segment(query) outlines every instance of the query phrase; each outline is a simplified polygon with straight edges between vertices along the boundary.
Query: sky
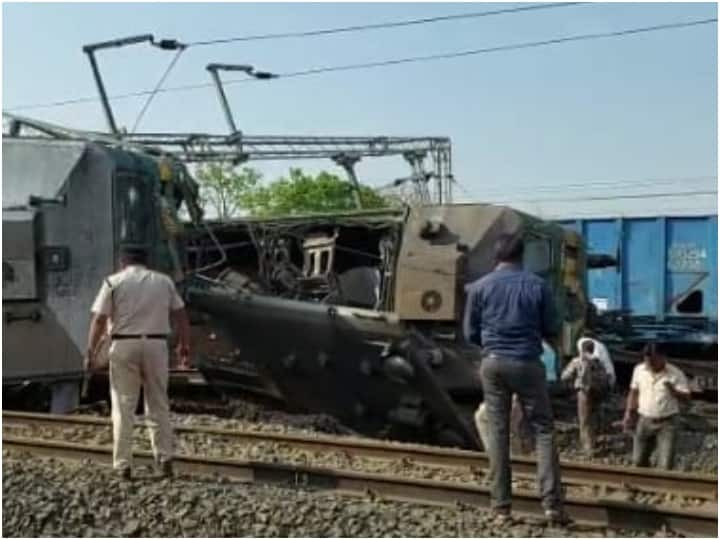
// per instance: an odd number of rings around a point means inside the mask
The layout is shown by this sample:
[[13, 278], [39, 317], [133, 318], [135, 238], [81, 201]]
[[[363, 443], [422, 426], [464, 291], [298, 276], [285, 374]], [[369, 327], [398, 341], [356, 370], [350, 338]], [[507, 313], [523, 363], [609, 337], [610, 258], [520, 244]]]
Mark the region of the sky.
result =
[[[232, 85], [226, 89], [238, 126], [245, 134], [449, 136], [452, 140], [455, 201], [501, 202], [547, 218], [717, 213], [717, 195], [695, 193], [717, 191], [717, 24], [701, 26], [420, 63]], [[144, 33], [187, 42], [253, 34], [309, 30], [492, 10], [528, 4], [434, 3], [221, 3], [92, 3], [2, 4], [2, 110], [97, 94], [87, 59], [81, 49], [84, 44]], [[168, 86], [211, 82], [204, 66], [210, 62], [253, 64], [257, 69], [283, 73], [313, 68], [458, 51], [717, 17], [716, 3], [633, 4], [607, 3], [582, 5], [331, 36], [254, 41], [190, 48], [183, 53], [164, 85]], [[142, 121], [140, 131], [192, 131], [224, 133], [228, 130], [213, 88], [157, 94]], [[99, 62], [110, 96], [154, 87], [174, 54], [142, 45], [99, 52]], [[16, 113], [77, 128], [106, 129], [99, 101], [51, 108], [17, 109]], [[361, 181], [375, 187], [409, 174], [406, 164], [400, 159], [362, 160], [357, 169]], [[342, 172], [330, 162], [253, 162], [269, 180], [285, 173], [289, 165]], [[117, 123], [131, 128], [146, 98], [113, 101]]]

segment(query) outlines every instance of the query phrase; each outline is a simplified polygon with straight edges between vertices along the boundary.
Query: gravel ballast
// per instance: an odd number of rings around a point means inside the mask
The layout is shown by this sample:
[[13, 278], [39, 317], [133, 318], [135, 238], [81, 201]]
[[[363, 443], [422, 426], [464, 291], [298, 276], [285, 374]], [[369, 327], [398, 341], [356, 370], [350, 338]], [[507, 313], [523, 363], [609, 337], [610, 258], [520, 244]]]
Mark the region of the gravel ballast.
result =
[[[485, 470], [476, 467], [460, 466], [442, 466], [419, 463], [409, 458], [393, 459], [350, 455], [346, 452], [333, 450], [310, 450], [295, 447], [291, 444], [271, 441], [248, 442], [211, 434], [178, 432], [176, 436], [176, 454], [286, 464], [382, 474], [429, 480], [434, 480], [473, 485], [486, 485]], [[714, 509], [715, 502], [693, 497], [682, 497], [670, 491], [642, 491], [625, 486], [615, 489], [600, 485], [588, 486], [569, 484], [565, 488], [568, 496], [593, 499], [611, 497], [620, 500], [666, 507], [678, 507], [692, 509]], [[80, 425], [72, 427], [58, 426], [15, 426], [7, 425], [3, 427], [3, 434], [26, 438], [41, 438], [91, 446], [111, 446], [112, 438], [109, 426]], [[151, 449], [148, 434], [143, 427], [137, 426], [134, 433], [134, 448], [148, 453]], [[534, 492], [536, 487], [533, 475], [515, 474], [513, 480], [513, 488]]]
[[[572, 525], [566, 528], [548, 527], [539, 520], [514, 518], [506, 523], [501, 523], [482, 510], [469, 507], [441, 508], [363, 498], [343, 497], [321, 492], [234, 483], [215, 478], [183, 477], [156, 479], [149, 470], [138, 470], [138, 478], [128, 482], [118, 479], [109, 468], [83, 462], [67, 462], [42, 458], [32, 458], [5, 450], [3, 454], [3, 535], [8, 537], [29, 536], [149, 536], [158, 537], [299, 536], [312, 537], [359, 536], [510, 537], [543, 536], [556, 537], [647, 536], [647, 533]], [[660, 536], [668, 536], [672, 531], [659, 531]]]

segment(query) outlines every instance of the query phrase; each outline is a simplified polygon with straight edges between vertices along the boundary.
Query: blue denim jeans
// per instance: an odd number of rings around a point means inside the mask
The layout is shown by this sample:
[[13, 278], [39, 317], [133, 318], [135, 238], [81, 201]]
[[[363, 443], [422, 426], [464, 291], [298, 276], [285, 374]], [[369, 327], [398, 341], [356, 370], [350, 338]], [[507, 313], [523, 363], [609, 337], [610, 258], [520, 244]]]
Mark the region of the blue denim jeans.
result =
[[524, 414], [535, 437], [537, 460], [537, 480], [543, 506], [546, 510], [562, 508], [563, 498], [558, 457], [554, 439], [553, 418], [543, 363], [538, 359], [523, 359], [503, 358], [491, 355], [483, 358], [480, 371], [488, 419], [488, 452], [490, 463], [491, 492], [492, 506], [498, 508], [511, 506], [511, 478], [509, 429], [512, 393], [518, 395]]

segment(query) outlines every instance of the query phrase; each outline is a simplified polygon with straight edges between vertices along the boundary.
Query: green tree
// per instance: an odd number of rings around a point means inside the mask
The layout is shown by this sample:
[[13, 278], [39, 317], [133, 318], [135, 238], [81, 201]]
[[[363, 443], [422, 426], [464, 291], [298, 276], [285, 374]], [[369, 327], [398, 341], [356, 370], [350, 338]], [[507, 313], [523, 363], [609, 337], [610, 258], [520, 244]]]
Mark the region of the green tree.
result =
[[[279, 179], [265, 186], [260, 186], [251, 190], [243, 200], [246, 209], [254, 216], [274, 216], [351, 210], [356, 209], [353, 184], [330, 172], [321, 172], [315, 176], [304, 173], [300, 168], [291, 168], [288, 176]], [[391, 201], [370, 187], [360, 185], [360, 196], [363, 209], [384, 208], [392, 205]]]
[[239, 168], [227, 163], [212, 163], [198, 167], [196, 177], [200, 186], [200, 200], [207, 216], [208, 210], [213, 213], [212, 217], [221, 220], [225, 220], [239, 216], [241, 211], [247, 206], [247, 202], [259, 188], [262, 177], [261, 173], [255, 169], [248, 167]]

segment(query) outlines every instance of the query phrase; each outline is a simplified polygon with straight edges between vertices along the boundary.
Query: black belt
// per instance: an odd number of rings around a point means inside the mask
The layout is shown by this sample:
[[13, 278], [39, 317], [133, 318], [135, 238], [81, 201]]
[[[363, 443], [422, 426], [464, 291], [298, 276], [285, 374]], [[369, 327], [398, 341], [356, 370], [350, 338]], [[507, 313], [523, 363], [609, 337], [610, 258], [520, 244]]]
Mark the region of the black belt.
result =
[[482, 358], [500, 360], [504, 361], [507, 360], [515, 360], [523, 362], [541, 361], [541, 358], [533, 356], [531, 357], [518, 357], [504, 356], [496, 354], [497, 353], [490, 353], [482, 354]]
[[167, 334], [115, 334], [110, 337], [114, 340], [131, 339], [167, 339]]

